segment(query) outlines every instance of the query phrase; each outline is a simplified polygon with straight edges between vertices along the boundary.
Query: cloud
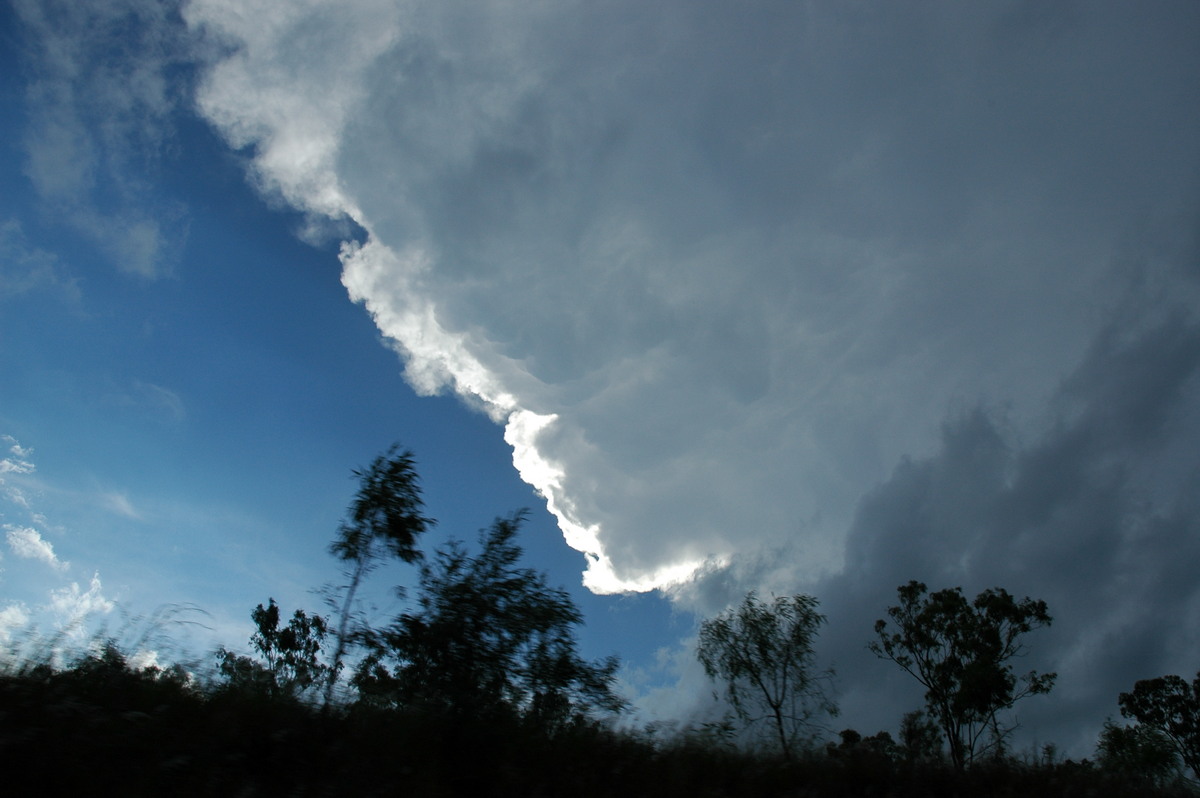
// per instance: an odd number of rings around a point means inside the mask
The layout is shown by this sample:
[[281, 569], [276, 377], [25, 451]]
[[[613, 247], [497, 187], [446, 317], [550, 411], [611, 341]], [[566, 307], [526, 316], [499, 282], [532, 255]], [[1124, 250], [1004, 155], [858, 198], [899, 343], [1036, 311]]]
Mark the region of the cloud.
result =
[[409, 381], [422, 394], [451, 390], [504, 424], [521, 474], [543, 493], [570, 543], [590, 555], [586, 584], [599, 591], [654, 588], [782, 546], [801, 553], [788, 567], [793, 580], [812, 580], [844, 567], [860, 500], [898, 461], [934, 452], [945, 414], [981, 401], [1006, 406], [1015, 437], [1037, 434], [1066, 375], [1085, 359], [1107, 312], [1125, 299], [1130, 279], [1156, 283], [1169, 295], [1194, 295], [1198, 211], [1195, 88], [1194, 8], [1142, 16], [1116, 6], [1037, 11], [1000, 2], [912, 9], [816, 7], [779, 3], [713, 8], [680, 3], [533, 6], [498, 2], [465, 9], [439, 3], [256, 3], [249, 12], [198, 0], [183, 11], [190, 26], [235, 45], [204, 77], [198, 107], [237, 148], [251, 148], [256, 182], [307, 213], [352, 217], [368, 237], [343, 249], [344, 284], [401, 352]]
[[[33, 450], [9, 435], [0, 435], [0, 442], [7, 450], [7, 456], [0, 460], [0, 491], [9, 501], [9, 507], [0, 505], [0, 519], [11, 517], [13, 509], [22, 520], [18, 523], [0, 523], [10, 550], [18, 558], [38, 561], [50, 567], [56, 576], [48, 579], [45, 575], [27, 572], [5, 578], [9, 590], [24, 591], [24, 600], [9, 603], [0, 610], [0, 642], [11, 642], [13, 630], [24, 629], [30, 633], [21, 643], [37, 646], [50, 645], [50, 651], [26, 651], [24, 655], [41, 657], [48, 653], [52, 654], [56, 662], [93, 631], [88, 622], [98, 615], [106, 615], [114, 610], [117, 602], [105, 596], [99, 573], [95, 572], [85, 587], [74, 581], [63, 583], [64, 574], [70, 569], [70, 563], [60, 558], [53, 545], [39, 530], [54, 529], [45, 515], [37, 510], [21, 488], [11, 483], [13, 479], [27, 479], [38, 470], [32, 459]], [[109, 511], [137, 519], [140, 515], [126, 497], [118, 494], [100, 496], [99, 502]], [[60, 640], [59, 636], [40, 633], [54, 627], [68, 638]], [[98, 501], [94, 495], [74, 494], [93, 505]], [[68, 491], [54, 491], [59, 494], [73, 495]]]
[[9, 603], [0, 610], [0, 643], [8, 643], [12, 641], [14, 633], [27, 628], [30, 620], [30, 616], [25, 606], [19, 603]]
[[12, 484], [10, 479], [6, 479], [3, 475], [8, 474], [16, 476], [32, 474], [37, 468], [29, 458], [33, 450], [21, 446], [16, 439], [8, 435], [0, 436], [0, 442], [8, 445], [8, 456], [0, 458], [0, 491], [9, 502], [27, 511], [31, 509], [29, 500], [20, 486]]
[[[1200, 467], [1192, 451], [1200, 428], [1200, 321], [1176, 306], [1167, 313], [1130, 295], [1120, 311], [1101, 328], [1078, 367], [1062, 381], [1050, 403], [1056, 409], [1036, 435], [1020, 429], [1003, 408], [969, 407], [950, 414], [942, 426], [938, 446], [925, 456], [902, 458], [889, 475], [859, 500], [846, 542], [844, 566], [836, 573], [805, 583], [790, 564], [804, 557], [804, 548], [754, 549], [676, 589], [678, 601], [709, 615], [740, 598], [749, 584], [782, 594], [803, 591], [817, 595], [828, 618], [816, 644], [821, 660], [835, 667], [843, 717], [863, 732], [895, 728], [901, 715], [924, 704], [920, 686], [898, 668], [865, 653], [875, 623], [896, 600], [896, 587], [916, 578], [934, 590], [960, 585], [969, 596], [994, 586], [1048, 601], [1053, 625], [1031, 635], [1018, 671], [1058, 672], [1053, 695], [1021, 703], [1012, 718], [1026, 730], [1013, 741], [1017, 747], [1051, 739], [1069, 756], [1090, 756], [1105, 716], [1116, 715], [1116, 697], [1139, 679], [1193, 670], [1200, 645], [1187, 631], [1200, 622], [1200, 591], [1192, 565], [1200, 555]], [[1140, 305], [1150, 318], [1130, 318], [1130, 309]], [[701, 711], [708, 702], [693, 694], [692, 706]]]
[[67, 276], [55, 255], [30, 245], [25, 236], [19, 222], [11, 219], [0, 223], [0, 301], [17, 297], [22, 297], [30, 293], [44, 291], [58, 296], [72, 306], [78, 306], [81, 295], [76, 279]]
[[113, 492], [104, 494], [100, 497], [101, 505], [109, 511], [133, 520], [142, 520], [142, 513], [136, 508], [128, 497], [122, 493]]
[[51, 591], [49, 608], [57, 617], [59, 628], [80, 635], [84, 634], [83, 625], [88, 618], [98, 614], [108, 614], [116, 607], [115, 602], [103, 596], [103, 588], [98, 572], [91, 579], [86, 590], [82, 590], [76, 581]]
[[30, 527], [20, 527], [5, 523], [6, 539], [14, 554], [20, 557], [42, 561], [56, 570], [64, 571], [69, 567], [69, 563], [61, 561], [55, 553], [51, 543], [43, 539], [38, 531]]
[[16, 439], [8, 435], [0, 436], [0, 441], [8, 445], [8, 450], [11, 457], [0, 458], [0, 473], [28, 474], [36, 470], [34, 464], [28, 459], [32, 453], [31, 449], [22, 447]]
[[[193, 1], [183, 6], [117, 0], [81, 5], [18, 1], [18, 14], [34, 37], [27, 172], [44, 201], [132, 274], [162, 275], [182, 234], [176, 210], [154, 208], [146, 179], [171, 141], [170, 118], [180, 98], [169, 69], [197, 56], [197, 41], [213, 46], [195, 106], [245, 157], [257, 187], [305, 214], [309, 238], [360, 226], [341, 251], [344, 285], [396, 348], [418, 393], [452, 392], [502, 425], [519, 474], [542, 493], [569, 543], [590, 556], [585, 582], [599, 592], [663, 588], [679, 606], [708, 615], [753, 590], [816, 593], [829, 617], [820, 648], [839, 669], [845, 717], [864, 727], [890, 727], [922, 698], [903, 674], [863, 654], [873, 625], [909, 578], [974, 592], [995, 585], [1048, 600], [1056, 623], [1031, 642], [1030, 665], [1060, 671], [1055, 699], [1021, 708], [1030, 725], [1086, 754], [1099, 711], [1138, 678], [1194, 668], [1200, 602], [1189, 567], [1198, 553], [1200, 298], [1200, 165], [1198, 8], [984, 2], [903, 8], [765, 3], [716, 7], [683, 2], [585, 4], [358, 2]], [[11, 223], [0, 228], [0, 293], [67, 284]], [[98, 581], [57, 591], [52, 605], [67, 615], [110, 608]], [[0, 473], [12, 501], [29, 506], [14, 480], [34, 469], [26, 451], [11, 439]], [[661, 659], [689, 696], [702, 692], [686, 644]], [[170, 388], [139, 382], [137, 399], [181, 420], [185, 405]], [[650, 688], [645, 706], [678, 709], [677, 694]], [[136, 512], [114, 493], [112, 510]]]
[[1003, 412], [976, 408], [952, 417], [943, 426], [939, 448], [927, 457], [903, 460], [888, 478], [861, 500], [847, 541], [845, 570], [813, 586], [831, 617], [823, 648], [838, 664], [848, 713], [886, 727], [922, 700], [896, 669], [861, 656], [874, 621], [895, 601], [895, 587], [915, 578], [936, 589], [958, 585], [971, 595], [994, 585], [1048, 601], [1054, 625], [1030, 637], [1029, 653], [1019, 668], [1059, 672], [1053, 699], [1033, 699], [1020, 707], [1020, 721], [1075, 754], [1088, 755], [1105, 714], [1115, 713], [1117, 695], [1138, 679], [1193, 669], [1200, 647], [1185, 631], [1200, 621], [1200, 591], [1190, 565], [1200, 554], [1200, 466], [1180, 449], [1194, 446], [1200, 422], [1200, 321], [1169, 315], [1132, 335], [1121, 335], [1117, 326], [1103, 327], [1080, 366], [1063, 383], [1055, 402], [1063, 411], [1036, 437], [1022, 441]]
[[195, 48], [181, 37], [182, 29], [176, 22], [177, 4], [140, 0], [105, 0], [84, 4], [61, 1], [19, 0], [13, 4], [30, 44], [22, 54], [31, 78], [27, 94], [28, 128], [23, 144], [27, 155], [25, 172], [47, 208], [94, 243], [121, 271], [150, 279], [168, 273], [185, 234], [182, 207], [152, 195], [149, 180], [171, 142], [170, 116], [182, 96], [177, 76], [179, 66], [194, 57]]
[[178, 422], [183, 420], [187, 416], [185, 404], [181, 396], [175, 391], [159, 385], [138, 380], [134, 380], [132, 386], [132, 394], [127, 400], [129, 404], [144, 407], [171, 421]]

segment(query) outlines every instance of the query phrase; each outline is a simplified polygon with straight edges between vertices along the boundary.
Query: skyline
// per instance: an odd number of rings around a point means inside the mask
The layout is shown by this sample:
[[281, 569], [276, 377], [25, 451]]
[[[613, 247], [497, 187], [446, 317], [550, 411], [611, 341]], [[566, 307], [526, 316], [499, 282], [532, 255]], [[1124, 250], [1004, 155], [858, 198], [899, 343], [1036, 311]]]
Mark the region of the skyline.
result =
[[1081, 756], [1132, 681], [1199, 666], [1200, 536], [1200, 381], [1200, 103], [1200, 12], [1190, 3], [1053, 5], [1007, 2], [931, 6], [607, 4], [310, 3], [302, 8], [261, 0], [239, 11], [217, 0], [172, 4], [110, 0], [79, 9], [65, 3], [16, 0], [4, 10], [0, 312], [6, 546], [0, 585], [26, 608], [127, 599], [139, 614], [172, 600], [203, 606], [225, 645], [242, 645], [254, 603], [320, 609], [310, 591], [337, 574], [324, 549], [354, 488], [348, 476], [395, 440], [414, 451], [438, 535], [468, 539], [495, 516], [533, 507], [523, 540], [530, 563], [567, 587], [585, 612], [584, 653], [624, 657], [626, 683], [648, 716], [687, 718], [707, 707], [708, 689], [689, 649], [695, 623], [754, 591], [814, 594], [828, 618], [817, 654], [838, 670], [842, 723], [871, 734], [920, 704], [919, 691], [864, 650], [873, 625], [909, 578], [974, 594], [993, 585], [1048, 601], [1055, 623], [1030, 639], [1029, 666], [1060, 673], [1055, 691], [1020, 708], [1023, 733]]

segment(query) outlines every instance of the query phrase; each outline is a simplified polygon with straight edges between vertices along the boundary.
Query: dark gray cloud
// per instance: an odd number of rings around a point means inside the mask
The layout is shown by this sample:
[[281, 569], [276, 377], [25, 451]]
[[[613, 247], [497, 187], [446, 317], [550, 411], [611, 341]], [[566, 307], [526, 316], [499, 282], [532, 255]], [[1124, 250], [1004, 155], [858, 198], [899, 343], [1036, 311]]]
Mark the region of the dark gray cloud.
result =
[[1000, 412], [973, 409], [945, 423], [939, 450], [930, 457], [903, 461], [889, 478], [861, 501], [848, 540], [843, 572], [815, 586], [831, 617], [826, 649], [840, 664], [849, 707], [886, 728], [921, 700], [911, 687], [895, 684], [899, 670], [863, 655], [873, 622], [895, 599], [895, 587], [915, 578], [935, 589], [960, 585], [970, 595], [994, 585], [1048, 601], [1055, 624], [1031, 636], [1027, 666], [1060, 673], [1053, 699], [1032, 699], [1017, 712], [1029, 733], [1073, 747], [1073, 753], [1087, 755], [1105, 715], [1116, 715], [1116, 696], [1139, 679], [1171, 672], [1191, 672], [1200, 660], [1200, 642], [1193, 633], [1200, 615], [1200, 584], [1193, 566], [1200, 554], [1200, 516], [1195, 496], [1200, 483], [1200, 464], [1193, 460], [1181, 468], [1172, 451], [1182, 438], [1193, 442], [1200, 406], [1200, 326], [1180, 310], [1129, 336], [1105, 327], [1077, 371], [1064, 383], [1059, 399], [1071, 409], [1035, 439], [1020, 443]]

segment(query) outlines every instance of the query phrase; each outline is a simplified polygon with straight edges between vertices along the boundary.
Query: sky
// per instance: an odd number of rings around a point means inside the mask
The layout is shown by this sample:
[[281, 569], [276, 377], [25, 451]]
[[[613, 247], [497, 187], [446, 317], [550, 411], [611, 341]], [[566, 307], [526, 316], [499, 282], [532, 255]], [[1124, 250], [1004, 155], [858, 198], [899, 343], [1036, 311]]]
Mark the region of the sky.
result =
[[[397, 440], [415, 453], [438, 543], [525, 506], [528, 561], [571, 590], [588, 619], [580, 640], [588, 656], [621, 655], [624, 684], [644, 717], [691, 719], [711, 710], [710, 689], [692, 655], [696, 623], [753, 591], [814, 594], [827, 618], [817, 653], [838, 672], [839, 728], [891, 729], [922, 700], [915, 681], [865, 650], [875, 622], [910, 578], [974, 594], [992, 586], [1046, 600], [1055, 623], [1031, 635], [1024, 665], [1060, 674], [1053, 694], [1020, 704], [1021, 739], [1084, 756], [1134, 680], [1200, 668], [1200, 50], [1200, 7], [1191, 2], [694, 2], [526, 2], [10, 0], [0, 12], [0, 421], [3, 629], [44, 619], [145, 617], [164, 606], [203, 609], [204, 633], [236, 646], [256, 602], [320, 608], [313, 590], [338, 575], [324, 549], [355, 487], [349, 474]], [[390, 610], [387, 576], [376, 589], [381, 614]]]

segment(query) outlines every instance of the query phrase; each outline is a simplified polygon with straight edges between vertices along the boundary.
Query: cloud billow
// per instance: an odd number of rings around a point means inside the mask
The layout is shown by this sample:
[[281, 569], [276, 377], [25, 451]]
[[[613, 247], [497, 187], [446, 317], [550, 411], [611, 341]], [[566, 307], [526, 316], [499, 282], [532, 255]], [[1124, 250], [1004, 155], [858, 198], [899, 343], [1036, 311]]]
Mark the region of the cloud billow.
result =
[[[864, 519], [904, 482], [933, 479], [919, 465], [968, 432], [938, 433], [944, 419], [980, 405], [1009, 408], [1001, 441], [1045, 439], [1002, 466], [1026, 474], [1057, 456], [1089, 464], [1139, 457], [1156, 408], [1101, 382], [1086, 367], [1131, 296], [1153, 307], [1195, 296], [1199, 113], [1187, 98], [1200, 74], [1194, 8], [1164, 5], [1156, 15], [1126, 9], [996, 3], [902, 9], [675, 3], [535, 6], [497, 2], [464, 9], [442, 3], [256, 4], [250, 13], [231, 14], [225, 4], [196, 0], [184, 9], [188, 23], [234, 45], [207, 73], [198, 106], [237, 147], [253, 146], [257, 182], [307, 213], [352, 217], [368, 238], [343, 250], [344, 282], [403, 355], [410, 380], [420, 392], [454, 391], [504, 423], [522, 475], [545, 494], [571, 543], [593, 556], [586, 582], [597, 591], [652, 588], [779, 547], [804, 553], [790, 567], [793, 584], [806, 584], [860, 562]], [[953, 500], [974, 513], [973, 527], [913, 528], [913, 535], [943, 535], [947, 554], [1031, 510], [1037, 490], [991, 475], [1003, 489], [945, 482], [927, 491], [981, 490], [995, 501]], [[1057, 418], [1078, 436], [1098, 428], [1104, 412], [1125, 424], [1123, 440], [1044, 438]], [[1188, 353], [1192, 319], [1185, 311], [1174, 327], [1151, 327]], [[1013, 575], [1046, 553], [1033, 539], [1014, 550]], [[1163, 468], [1196, 467], [1185, 447], [1163, 446]], [[1154, 378], [1143, 358], [1133, 355], [1108, 365]], [[1071, 533], [1044, 521], [1041, 537], [1065, 541]], [[1083, 469], [1081, 491], [1103, 474]]]

